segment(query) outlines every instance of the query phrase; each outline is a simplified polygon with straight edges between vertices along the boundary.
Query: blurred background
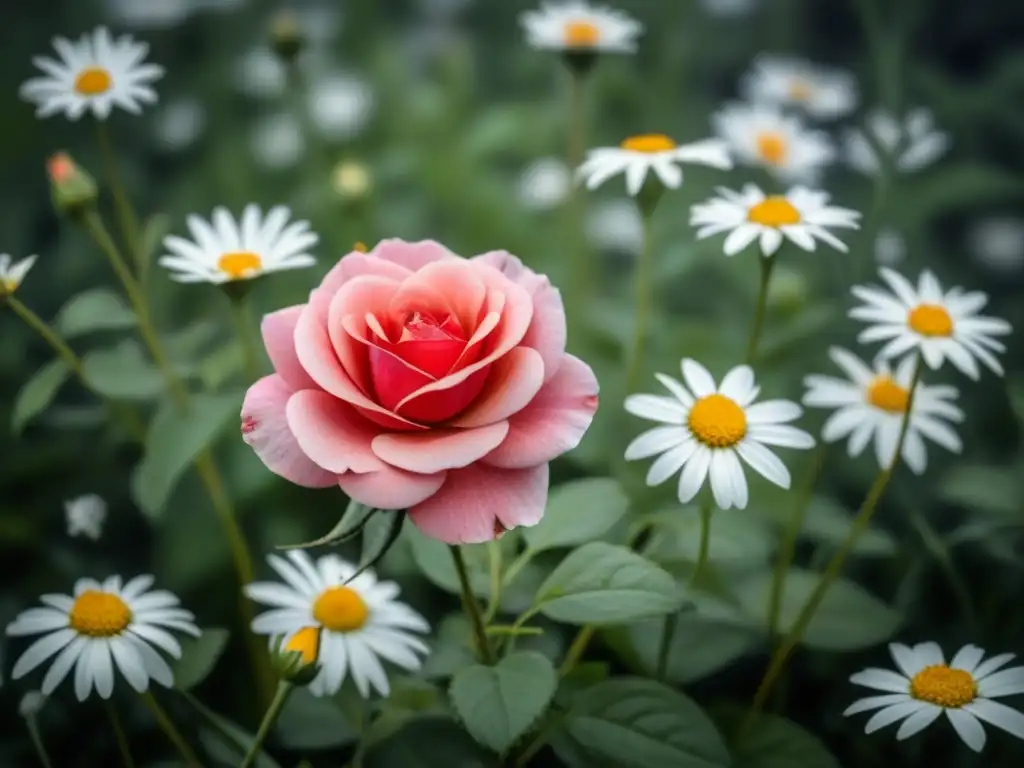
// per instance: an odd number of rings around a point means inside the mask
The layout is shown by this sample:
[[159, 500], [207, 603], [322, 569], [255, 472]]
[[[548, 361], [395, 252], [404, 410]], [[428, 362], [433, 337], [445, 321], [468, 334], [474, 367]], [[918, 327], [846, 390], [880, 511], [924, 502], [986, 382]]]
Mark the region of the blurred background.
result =
[[[184, 216], [225, 205], [238, 215], [245, 203], [286, 204], [321, 235], [317, 268], [281, 273], [254, 288], [257, 314], [298, 302], [352, 244], [390, 237], [438, 239], [462, 255], [506, 248], [562, 286], [584, 278], [593, 288], [584, 321], [570, 331], [570, 349], [594, 366], [602, 386], [602, 408], [582, 447], [553, 466], [552, 485], [586, 475], [607, 475], [642, 424], [622, 419], [622, 363], [632, 330], [631, 266], [640, 246], [641, 220], [617, 179], [584, 196], [583, 232], [569, 229], [564, 204], [571, 180], [566, 164], [566, 73], [555, 55], [527, 49], [517, 19], [527, 0], [360, 0], [280, 3], [257, 0], [50, 0], [5, 6], [0, 63], [4, 116], [0, 134], [0, 252], [41, 257], [17, 295], [47, 320], [80, 291], [113, 283], [107, 264], [85, 236], [53, 213], [43, 165], [52, 152], [65, 149], [98, 177], [101, 167], [91, 122], [39, 121], [16, 93], [56, 34], [76, 37], [101, 23], [149, 42], [150, 60], [166, 67], [158, 103], [138, 118], [117, 112], [109, 122], [131, 199], [143, 215], [161, 214], [153, 229], [184, 234]], [[879, 262], [914, 278], [927, 266], [946, 284], [990, 293], [989, 313], [1024, 327], [1024, 5], [1006, 0], [830, 0], [620, 0], [615, 5], [646, 25], [637, 55], [603, 57], [588, 84], [588, 146], [614, 145], [631, 133], [664, 132], [683, 142], [711, 136], [710, 115], [738, 96], [740, 80], [760, 52], [794, 56], [849, 71], [858, 80], [858, 107], [850, 117], [821, 126], [838, 139], [877, 106], [899, 113], [927, 107], [950, 147], [929, 165], [893, 179], [885, 205], [851, 242], [851, 254], [786, 252], [776, 272], [758, 377], [766, 396], [799, 399], [807, 373], [835, 373], [825, 354], [830, 344], [854, 345], [849, 285], [874, 279]], [[1024, 371], [1019, 330], [1003, 359], [1008, 375], [974, 382], [948, 371], [937, 377], [962, 389], [964, 453], [954, 457], [931, 445], [924, 478], [901, 472], [847, 574], [886, 606], [885, 620], [848, 614], [845, 645], [830, 639], [797, 656], [778, 707], [827, 742], [843, 765], [999, 766], [1021, 764], [1023, 744], [990, 729], [986, 755], [973, 757], [943, 724], [899, 746], [890, 732], [869, 737], [840, 713], [860, 693], [845, 681], [861, 666], [888, 666], [883, 642], [937, 640], [950, 652], [970, 641], [993, 653], [1024, 651], [1024, 466], [1019, 435], [1024, 412]], [[152, 572], [209, 626], [229, 626], [236, 616], [229, 553], [195, 480], [183, 481], [161, 519], [148, 519], [133, 505], [128, 484], [138, 449], [104, 426], [105, 411], [72, 382], [62, 388], [52, 406], [15, 437], [7, 427], [19, 390], [52, 354], [16, 317], [0, 309], [0, 624], [47, 592], [65, 592], [79, 576]], [[697, 357], [718, 376], [742, 359], [759, 278], [753, 252], [725, 260], [719, 239], [695, 243], [688, 208], [721, 184], [736, 188], [754, 175], [693, 168], [682, 190], [666, 195], [653, 221], [658, 305], [645, 383], [654, 371], [676, 373], [680, 356]], [[267, 472], [231, 427], [216, 448], [255, 554], [319, 536], [333, 525], [346, 503], [341, 494], [294, 488]], [[703, 704], [748, 702], [765, 663], [763, 629], [746, 606], [724, 602], [719, 620], [689, 627], [674, 650], [673, 677]], [[224, 299], [213, 287], [176, 285], [154, 266], [148, 286], [177, 361], [199, 388], [241, 389], [241, 361]], [[850, 461], [839, 445], [828, 453], [798, 557], [805, 567], [823, 563], [843, 536], [876, 468], [869, 456]], [[711, 557], [731, 579], [767, 568], [793, 497], [755, 484], [746, 513], [716, 516]], [[79, 705], [61, 688], [39, 717], [57, 766], [112, 763], [115, 747], [100, 705]], [[237, 636], [197, 698], [252, 730], [257, 722]], [[419, 575], [422, 565], [405, 536], [380, 569], [403, 584], [405, 597], [435, 622], [458, 607], [455, 596]], [[17, 706], [26, 686], [6, 679], [17, 652], [1, 644], [0, 765], [34, 764]], [[300, 726], [317, 711], [285, 723], [280, 764], [339, 765], [345, 742], [319, 743]], [[607, 633], [594, 652], [626, 670], [653, 656], [657, 626]], [[874, 180], [839, 162], [820, 183], [838, 205], [871, 212]], [[68, 536], [64, 502], [97, 493], [110, 507], [100, 540]], [[285, 8], [307, 35], [298, 79], [291, 78], [271, 49], [271, 28]], [[681, 512], [678, 534], [657, 542], [661, 561], [684, 572], [693, 555], [694, 516]], [[672, 487], [643, 489], [644, 466], [626, 477], [635, 512], [673, 509]], [[130, 724], [140, 765], [166, 751], [151, 723], [142, 713]], [[569, 276], [567, 250], [586, 248], [590, 274]], [[117, 341], [99, 334], [73, 342], [80, 351]], [[554, 654], [566, 638], [554, 629], [544, 639]], [[795, 457], [790, 464], [797, 482], [811, 470]], [[822, 417], [812, 412], [804, 425], [815, 431]], [[146, 407], [144, 387], [129, 398]]]

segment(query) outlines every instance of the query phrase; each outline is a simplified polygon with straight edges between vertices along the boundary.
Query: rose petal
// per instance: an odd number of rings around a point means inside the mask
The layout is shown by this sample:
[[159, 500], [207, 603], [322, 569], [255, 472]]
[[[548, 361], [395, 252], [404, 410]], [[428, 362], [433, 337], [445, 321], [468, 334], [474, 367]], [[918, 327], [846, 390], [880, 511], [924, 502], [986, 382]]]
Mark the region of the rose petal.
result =
[[350, 472], [337, 476], [338, 485], [352, 499], [367, 506], [379, 509], [406, 509], [422, 502], [435, 494], [445, 481], [446, 473], [442, 472], [430, 475], [411, 473], [385, 465], [383, 469], [372, 472], [359, 474]]
[[507, 468], [524, 468], [547, 462], [578, 445], [589, 427], [598, 406], [599, 387], [595, 375], [588, 365], [576, 357], [566, 354], [556, 376], [544, 385], [530, 404], [509, 419], [510, 429], [505, 441], [484, 459], [487, 464]]
[[299, 362], [295, 349], [295, 327], [304, 305], [294, 305], [263, 316], [261, 324], [261, 333], [267, 353], [276, 372], [294, 389], [316, 388], [315, 383]]
[[386, 463], [404, 470], [427, 474], [449, 469], [462, 468], [480, 459], [500, 444], [508, 432], [508, 422], [504, 421], [473, 429], [440, 429], [417, 433], [404, 433], [382, 434], [374, 438], [372, 445], [373, 452]]
[[461, 469], [450, 471], [439, 491], [425, 501], [409, 509], [409, 517], [426, 536], [451, 544], [484, 542], [491, 540], [505, 530], [521, 526], [533, 526], [542, 518], [546, 504], [548, 485], [548, 465], [520, 470], [505, 470], [478, 464]]
[[460, 413], [475, 400], [486, 384], [490, 368], [473, 371], [468, 377], [458, 381], [451, 377], [446, 377], [443, 381], [450, 379], [456, 382], [442, 389], [434, 391], [431, 384], [421, 387], [414, 393], [406, 397], [396, 406], [395, 411], [400, 412], [401, 416], [425, 424], [435, 424], [443, 422]]
[[395, 262], [374, 257], [370, 254], [353, 251], [346, 255], [329, 271], [313, 294], [320, 292], [325, 293], [328, 301], [344, 284], [358, 276], [371, 275], [389, 278], [400, 282], [411, 274], [410, 270]]
[[286, 404], [294, 392], [282, 376], [276, 374], [262, 378], [253, 384], [246, 393], [241, 412], [243, 439], [272, 472], [298, 485], [315, 488], [333, 485], [336, 481], [336, 476], [320, 467], [305, 455], [289, 428], [286, 416]]
[[[354, 278], [345, 283], [334, 295], [329, 304], [327, 323], [328, 333], [340, 364], [361, 391], [367, 394], [372, 393], [371, 374], [365, 343], [367, 336], [365, 318], [368, 313], [384, 312], [392, 298], [399, 289], [400, 283], [390, 278], [368, 275]], [[346, 324], [345, 320], [356, 323], [356, 331]]]
[[391, 411], [409, 394], [437, 380], [424, 372], [409, 364], [395, 354], [378, 346], [372, 345], [369, 349], [369, 364], [373, 390], [380, 404]]
[[468, 428], [490, 424], [507, 419], [527, 406], [539, 392], [544, 380], [544, 364], [540, 353], [534, 349], [526, 347], [517, 347], [493, 364], [481, 396], [452, 422], [453, 426]]
[[380, 241], [368, 255], [383, 261], [396, 264], [412, 272], [416, 272], [431, 263], [443, 260], [460, 258], [447, 248], [433, 240], [410, 242], [395, 238]]
[[286, 409], [287, 422], [298, 445], [307, 456], [318, 465], [335, 474], [350, 471], [360, 473], [370, 472], [383, 468], [383, 463], [371, 450], [372, 440], [379, 434], [380, 428], [364, 419], [347, 403], [319, 390], [306, 390], [295, 393], [289, 400]]
[[487, 296], [487, 287], [471, 261], [456, 259], [436, 261], [426, 265], [403, 282], [392, 302], [390, 308], [393, 315], [402, 316], [414, 312], [439, 316], [443, 314], [453, 314], [468, 339], [477, 325], [481, 309]]

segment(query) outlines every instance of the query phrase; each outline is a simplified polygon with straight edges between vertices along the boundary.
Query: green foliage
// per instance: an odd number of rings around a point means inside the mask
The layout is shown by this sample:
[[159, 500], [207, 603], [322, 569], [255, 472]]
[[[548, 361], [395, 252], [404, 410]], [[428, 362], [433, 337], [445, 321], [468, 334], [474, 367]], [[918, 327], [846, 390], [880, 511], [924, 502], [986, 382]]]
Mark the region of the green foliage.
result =
[[358, 734], [347, 719], [339, 706], [330, 698], [312, 696], [306, 688], [297, 688], [291, 693], [280, 714], [276, 724], [276, 734], [282, 745], [292, 750], [323, 750], [350, 744], [358, 739]]
[[175, 687], [186, 692], [198, 685], [210, 674], [223, 653], [227, 644], [230, 634], [228, 630], [220, 628], [204, 628], [199, 638], [186, 637], [181, 640], [182, 652], [181, 657], [174, 660], [172, 667]]
[[628, 508], [628, 500], [618, 483], [610, 478], [589, 478], [562, 484], [551, 491], [543, 519], [535, 526], [524, 530], [523, 538], [529, 550], [535, 553], [554, 548], [576, 546], [600, 538], [622, 518]]
[[164, 389], [164, 377], [145, 356], [139, 343], [127, 339], [115, 346], [91, 351], [83, 359], [83, 374], [87, 385], [99, 395], [116, 400], [153, 400], [160, 396]]
[[785, 718], [762, 713], [748, 727], [745, 722], [747, 712], [738, 708], [716, 710], [712, 714], [724, 733], [736, 734], [730, 741], [734, 768], [841, 768], [840, 763], [815, 736]]
[[107, 288], [97, 288], [82, 292], [71, 299], [62, 307], [55, 321], [55, 328], [59, 334], [68, 339], [96, 332], [128, 329], [135, 326], [136, 318], [126, 301], [121, 295]]
[[42, 367], [23, 385], [16, 398], [11, 417], [11, 429], [16, 436], [30, 420], [44, 411], [52, 402], [60, 388], [71, 374], [71, 370], [62, 359], [56, 358]]
[[408, 768], [498, 768], [498, 760], [484, 748], [480, 746], [460, 727], [451, 719], [433, 716], [411, 720], [390, 736], [369, 748], [363, 758], [363, 768], [392, 768], [396, 766]]
[[303, 549], [340, 543], [359, 534], [370, 518], [374, 515], [377, 510], [355, 502], [350, 503], [336, 525], [327, 534], [310, 542], [282, 547], [288, 549]]

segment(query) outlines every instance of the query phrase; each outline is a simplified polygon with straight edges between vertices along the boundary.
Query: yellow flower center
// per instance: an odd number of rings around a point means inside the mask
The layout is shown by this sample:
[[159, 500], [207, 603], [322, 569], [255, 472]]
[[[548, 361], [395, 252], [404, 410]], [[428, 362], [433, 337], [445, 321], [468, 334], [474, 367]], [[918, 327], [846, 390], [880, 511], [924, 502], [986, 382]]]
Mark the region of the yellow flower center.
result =
[[2, 278], [0, 281], [0, 294], [13, 294], [18, 287], [19, 283], [11, 278]]
[[779, 132], [769, 131], [758, 135], [756, 141], [757, 150], [759, 155], [763, 161], [771, 165], [780, 165], [785, 162], [788, 152], [788, 144], [785, 136]]
[[108, 71], [100, 67], [90, 67], [81, 71], [75, 79], [74, 88], [78, 93], [84, 96], [95, 96], [107, 92], [113, 85], [112, 79]]
[[698, 441], [711, 448], [728, 448], [738, 443], [745, 437], [747, 430], [747, 421], [744, 411], [735, 401], [721, 394], [713, 394], [698, 400], [690, 410], [688, 425], [692, 434]]
[[799, 102], [807, 101], [811, 98], [813, 91], [809, 83], [802, 79], [796, 78], [791, 81], [789, 88], [789, 95], [791, 100]]
[[564, 42], [566, 47], [581, 48], [593, 47], [600, 41], [601, 33], [600, 29], [593, 23], [581, 21], [567, 23], [564, 30]]
[[902, 414], [906, 412], [909, 404], [909, 389], [899, 386], [890, 376], [884, 375], [875, 378], [867, 388], [867, 399], [870, 404], [880, 409], [891, 413]]
[[631, 151], [645, 153], [655, 153], [669, 151], [676, 148], [676, 142], [668, 136], [663, 134], [646, 134], [629, 137], [621, 143], [621, 148]]
[[285, 652], [296, 652], [300, 654], [304, 665], [310, 665], [317, 661], [319, 651], [320, 631], [319, 627], [304, 627], [294, 634], [284, 646]]
[[977, 697], [977, 685], [971, 674], [961, 669], [952, 669], [945, 665], [933, 665], [924, 668], [913, 677], [910, 684], [910, 693], [913, 698], [946, 708], [959, 708], [972, 702]]
[[924, 336], [951, 336], [954, 329], [953, 321], [946, 309], [940, 305], [921, 304], [910, 311], [907, 320], [908, 325], [911, 329]]
[[357, 241], [353, 246], [352, 250], [356, 252], [363, 253], [367, 253], [368, 251], [366, 244], [361, 241]]
[[262, 268], [262, 260], [258, 254], [246, 251], [224, 253], [217, 262], [218, 269], [229, 277], [229, 279], [235, 280], [248, 277]]
[[69, 626], [79, 634], [94, 637], [111, 637], [121, 634], [129, 625], [132, 619], [132, 612], [126, 603], [117, 595], [93, 590], [86, 590], [77, 597], [69, 613]]
[[798, 224], [802, 221], [799, 211], [783, 196], [771, 196], [751, 207], [748, 213], [748, 220], [753, 223], [776, 228], [783, 226]]
[[340, 586], [327, 589], [318, 597], [313, 607], [313, 615], [317, 622], [330, 631], [343, 633], [358, 630], [366, 623], [369, 613], [368, 607], [359, 594], [349, 587]]

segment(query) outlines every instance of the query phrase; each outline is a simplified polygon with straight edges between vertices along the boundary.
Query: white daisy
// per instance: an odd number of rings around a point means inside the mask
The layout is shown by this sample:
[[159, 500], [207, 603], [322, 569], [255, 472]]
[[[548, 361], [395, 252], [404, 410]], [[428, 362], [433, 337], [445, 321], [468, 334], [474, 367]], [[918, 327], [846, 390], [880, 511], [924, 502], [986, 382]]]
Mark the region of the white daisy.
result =
[[29, 79], [19, 90], [22, 98], [37, 105], [37, 117], [45, 118], [62, 111], [70, 120], [78, 120], [88, 109], [97, 119], [106, 119], [115, 105], [134, 114], [140, 114], [142, 105], [157, 102], [157, 94], [150, 85], [164, 74], [163, 68], [157, 65], [142, 63], [148, 51], [148, 44], [134, 41], [128, 34], [113, 40], [108, 29], [102, 26], [73, 42], [63, 37], [55, 37], [52, 43], [60, 58], [34, 57], [33, 62], [46, 76]]
[[67, 677], [73, 666], [75, 693], [80, 701], [85, 700], [94, 687], [102, 698], [110, 698], [113, 690], [115, 666], [135, 691], [147, 691], [150, 679], [168, 687], [174, 684], [171, 669], [156, 648], [176, 658], [181, 656], [181, 646], [168, 630], [200, 636], [192, 613], [180, 607], [178, 597], [165, 590], [148, 591], [155, 580], [151, 575], [141, 575], [123, 584], [120, 576], [111, 576], [101, 583], [91, 578], [79, 579], [75, 584], [73, 597], [49, 593], [40, 598], [46, 607], [27, 609], [5, 628], [8, 636], [44, 634], [21, 655], [12, 671], [12, 679], [20, 679], [56, 654], [56, 658], [44, 677], [39, 691], [46, 697]]
[[618, 147], [608, 147], [589, 150], [586, 159], [577, 172], [580, 177], [585, 178], [587, 188], [594, 189], [610, 178], [621, 173], [625, 174], [627, 192], [632, 196], [639, 194], [649, 171], [653, 170], [664, 187], [676, 189], [683, 183], [683, 172], [679, 166], [683, 163], [692, 163], [710, 166], [725, 170], [733, 168], [725, 143], [714, 139], [679, 145], [669, 136], [662, 134], [647, 134], [629, 137]]
[[300, 121], [291, 113], [283, 112], [265, 116], [257, 120], [252, 129], [250, 136], [250, 147], [255, 160], [264, 167], [276, 171], [295, 166], [302, 157], [306, 149], [306, 141]]
[[875, 456], [882, 469], [892, 465], [901, 428], [909, 405], [911, 410], [901, 458], [914, 473], [923, 474], [927, 464], [925, 437], [956, 454], [963, 448], [960, 438], [947, 422], [963, 422], [963, 412], [953, 403], [959, 392], [951, 386], [929, 386], [918, 382], [911, 406], [910, 392], [916, 358], [909, 355], [893, 372], [886, 361], [878, 360], [872, 369], [852, 353], [833, 346], [828, 355], [848, 376], [848, 380], [816, 375], [807, 376], [803, 382], [809, 388], [803, 399], [804, 406], [837, 409], [823, 425], [822, 440], [833, 443], [849, 436], [848, 452], [851, 457], [859, 456], [874, 436]]
[[875, 239], [874, 250], [875, 261], [880, 265], [895, 266], [905, 259], [907, 251], [906, 241], [899, 231], [892, 228], [881, 229]]
[[634, 256], [638, 255], [642, 250], [644, 237], [644, 225], [642, 216], [633, 202], [626, 199], [616, 199], [598, 202], [588, 210], [584, 227], [586, 236], [590, 242], [599, 248], [611, 251], [618, 251]]
[[95, 541], [99, 539], [102, 533], [102, 529], [107, 513], [107, 505], [101, 497], [95, 494], [89, 494], [64, 502], [68, 535], [73, 537], [83, 535]]
[[1011, 333], [1011, 326], [1005, 320], [978, 315], [989, 299], [983, 292], [966, 292], [959, 286], [944, 292], [935, 275], [929, 270], [922, 271], [916, 289], [907, 279], [893, 270], [884, 267], [879, 271], [892, 293], [875, 286], [854, 286], [851, 292], [865, 303], [848, 312], [851, 318], [872, 324], [857, 337], [860, 343], [888, 341], [878, 354], [882, 358], [893, 358], [919, 348], [924, 360], [932, 369], [938, 369], [946, 359], [973, 380], [979, 377], [979, 360], [998, 375], [1002, 375], [1003, 369], [993, 352], [1005, 352], [1005, 344], [991, 337]]
[[604, 6], [593, 6], [581, 0], [566, 0], [565, 2], [543, 4], [540, 10], [527, 11], [521, 14], [520, 21], [525, 30], [528, 44], [536, 49], [562, 51], [573, 53], [598, 52], [603, 53], [634, 53], [637, 47], [636, 39], [643, 30], [643, 26], [624, 13]]
[[850, 682], [885, 693], [858, 700], [843, 713], [847, 716], [879, 709], [867, 722], [864, 732], [871, 733], [895, 722], [902, 722], [895, 738], [904, 740], [920, 732], [944, 713], [959, 736], [970, 749], [980, 753], [986, 743], [986, 735], [981, 720], [1020, 738], [1024, 738], [1024, 714], [992, 699], [1024, 693], [1024, 667], [1001, 669], [1016, 656], [1010, 652], [984, 659], [985, 651], [977, 646], [966, 645], [947, 663], [940, 647], [933, 641], [910, 646], [890, 643], [889, 650], [899, 671], [876, 668], [866, 669], [851, 676]]
[[523, 171], [519, 181], [519, 196], [524, 205], [533, 210], [547, 210], [557, 207], [566, 199], [571, 187], [571, 171], [562, 160], [553, 157], [537, 159]]
[[413, 633], [429, 632], [427, 621], [408, 606], [398, 601], [399, 587], [392, 581], [379, 581], [371, 571], [365, 571], [348, 582], [356, 571], [355, 567], [333, 554], [313, 560], [304, 550], [291, 550], [286, 557], [271, 555], [266, 560], [286, 583], [258, 582], [246, 586], [244, 592], [250, 599], [273, 607], [253, 620], [252, 631], [282, 639], [286, 648], [296, 634], [308, 628], [320, 629], [318, 664], [321, 670], [309, 687], [315, 696], [331, 695], [339, 691], [348, 671], [364, 699], [374, 690], [387, 697], [390, 689], [388, 677], [379, 659], [383, 659], [410, 671], [418, 670], [429, 647]]
[[237, 60], [235, 72], [235, 82], [238, 88], [247, 95], [259, 98], [273, 98], [283, 94], [287, 85], [287, 72], [285, 66], [277, 55], [269, 47], [257, 47], [249, 50]]
[[368, 82], [355, 75], [343, 73], [334, 73], [316, 79], [310, 87], [308, 106], [312, 121], [322, 135], [331, 140], [349, 140], [360, 134], [367, 125], [373, 109], [375, 100], [374, 91]]
[[919, 108], [908, 113], [905, 119], [901, 120], [889, 113], [879, 110], [874, 111], [867, 117], [865, 129], [853, 128], [847, 130], [844, 136], [844, 153], [847, 163], [856, 170], [867, 175], [877, 175], [882, 168], [881, 160], [867, 133], [872, 135], [880, 150], [886, 155], [894, 170], [901, 172], [917, 171], [931, 164], [947, 151], [951, 142], [949, 135], [935, 128], [932, 114], [929, 109]]
[[731, 256], [745, 249], [751, 242], [758, 240], [763, 256], [773, 256], [786, 238], [806, 251], [814, 251], [818, 239], [843, 252], [847, 251], [846, 245], [827, 230], [829, 226], [856, 229], [861, 213], [848, 209], [830, 206], [828, 194], [796, 186], [784, 195], [766, 196], [755, 184], [747, 184], [740, 193], [723, 188], [717, 189], [720, 196], [692, 207], [691, 224], [699, 227], [696, 234], [701, 239], [728, 231], [724, 246], [725, 255]]
[[37, 256], [31, 255], [19, 261], [15, 262], [9, 254], [3, 253], [0, 257], [0, 295], [13, 294], [20, 286], [26, 276], [36, 262]]
[[755, 61], [753, 69], [743, 81], [743, 94], [752, 101], [799, 108], [812, 117], [822, 119], [835, 119], [849, 114], [856, 106], [856, 80], [848, 73], [819, 66], [804, 60], [771, 56], [760, 56]]
[[748, 487], [740, 459], [772, 483], [789, 489], [791, 479], [789, 471], [778, 457], [764, 446], [809, 449], [815, 442], [808, 433], [787, 424], [800, 416], [803, 409], [791, 401], [775, 400], [753, 404], [760, 391], [751, 368], [745, 365], [734, 367], [717, 386], [707, 369], [692, 359], [683, 359], [680, 365], [685, 386], [667, 375], [655, 374], [672, 396], [642, 394], [626, 397], [625, 408], [631, 414], [663, 424], [640, 435], [626, 449], [625, 458], [630, 461], [660, 455], [649, 468], [646, 481], [649, 486], [659, 485], [681, 470], [678, 486], [678, 499], [684, 504], [693, 499], [708, 476], [716, 504], [722, 509], [747, 507]]
[[316, 259], [306, 251], [318, 242], [318, 236], [309, 230], [309, 221], [294, 221], [289, 224], [290, 210], [282, 205], [272, 208], [264, 218], [258, 205], [250, 204], [245, 209], [238, 223], [224, 207], [214, 209], [211, 223], [191, 214], [186, 221], [194, 240], [190, 241], [178, 236], [167, 236], [163, 242], [170, 254], [160, 257], [158, 264], [172, 271], [171, 278], [179, 282], [207, 282], [218, 284], [232, 281], [252, 279], [271, 272], [312, 266]]
[[737, 158], [744, 163], [763, 167], [781, 179], [814, 181], [825, 166], [835, 160], [835, 149], [826, 133], [807, 129], [798, 117], [784, 114], [778, 106], [758, 104], [731, 104], [715, 115], [713, 121], [717, 132], [727, 143]]
[[974, 257], [983, 265], [997, 272], [1020, 275], [1024, 270], [1024, 219], [1006, 216], [983, 219], [972, 226], [969, 236], [970, 248]]
[[190, 97], [183, 97], [166, 105], [154, 116], [154, 134], [160, 148], [167, 151], [181, 151], [190, 147], [200, 138], [206, 125], [206, 111], [201, 101]]

